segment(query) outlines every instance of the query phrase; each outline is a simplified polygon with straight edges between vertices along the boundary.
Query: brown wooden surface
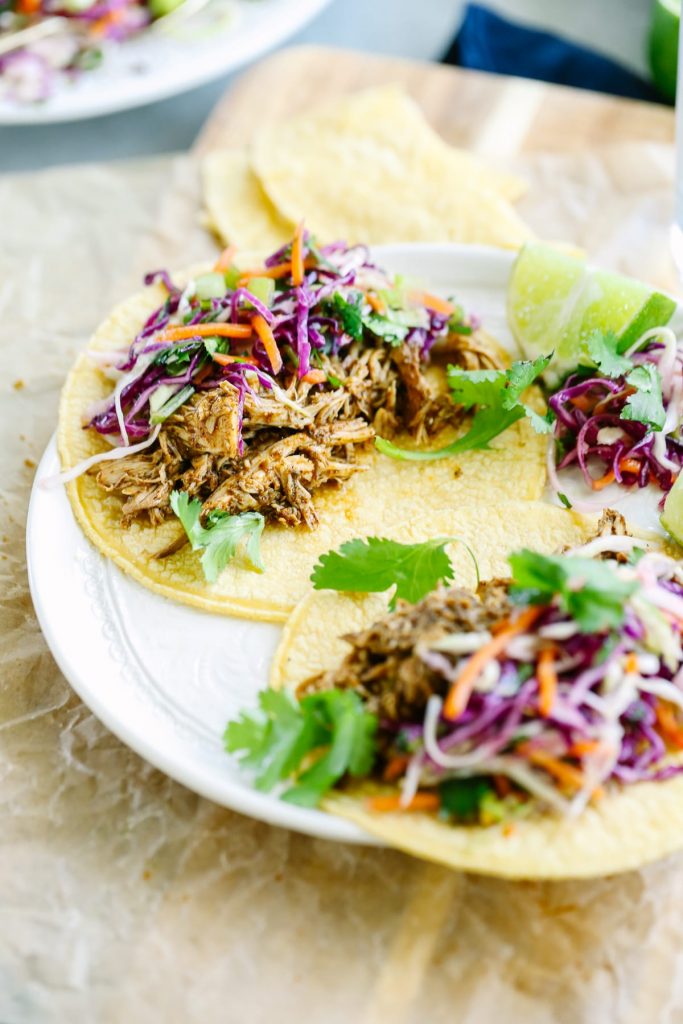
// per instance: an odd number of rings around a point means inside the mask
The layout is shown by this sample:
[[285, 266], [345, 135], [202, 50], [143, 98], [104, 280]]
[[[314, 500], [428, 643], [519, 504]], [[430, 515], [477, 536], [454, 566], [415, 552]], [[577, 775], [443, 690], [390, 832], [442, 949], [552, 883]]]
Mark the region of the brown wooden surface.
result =
[[646, 141], [671, 143], [674, 137], [674, 116], [670, 108], [559, 86], [439, 65], [320, 47], [298, 47], [277, 52], [244, 74], [217, 105], [194, 145], [194, 152], [201, 154], [215, 148], [241, 145], [249, 141], [255, 124], [269, 118], [292, 114], [329, 99], [365, 87], [393, 82], [401, 83], [420, 104], [432, 125], [450, 142], [485, 154], [509, 156], [533, 151], [570, 152], [613, 143]]

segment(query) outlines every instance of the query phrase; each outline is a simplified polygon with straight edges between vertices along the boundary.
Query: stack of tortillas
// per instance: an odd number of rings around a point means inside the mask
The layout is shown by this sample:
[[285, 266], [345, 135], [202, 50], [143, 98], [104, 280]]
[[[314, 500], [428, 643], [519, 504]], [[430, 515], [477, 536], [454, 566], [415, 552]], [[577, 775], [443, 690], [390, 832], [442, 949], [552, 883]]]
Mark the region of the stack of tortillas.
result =
[[222, 241], [242, 249], [271, 251], [289, 240], [296, 224], [304, 219], [309, 230], [323, 243], [342, 237], [349, 243], [364, 242], [371, 244], [413, 241], [455, 241], [517, 248], [532, 235], [511, 204], [526, 190], [520, 178], [492, 169], [470, 154], [447, 145], [429, 126], [416, 103], [398, 87], [385, 87], [351, 95], [306, 114], [266, 125], [255, 135], [250, 149], [219, 150], [208, 155], [203, 166], [204, 198], [209, 224]]

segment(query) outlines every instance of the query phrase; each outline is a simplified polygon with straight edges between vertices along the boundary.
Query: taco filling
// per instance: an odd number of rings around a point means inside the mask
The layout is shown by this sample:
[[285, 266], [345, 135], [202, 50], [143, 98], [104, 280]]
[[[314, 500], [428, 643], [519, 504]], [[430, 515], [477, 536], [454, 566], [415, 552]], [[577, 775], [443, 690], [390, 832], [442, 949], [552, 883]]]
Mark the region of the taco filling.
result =
[[445, 360], [468, 369], [497, 367], [496, 354], [476, 337], [476, 323], [452, 303], [417, 290], [371, 263], [367, 249], [338, 243], [318, 248], [307, 232], [298, 231], [293, 242], [276, 252], [259, 269], [237, 270], [229, 253], [214, 270], [179, 288], [164, 271], [147, 276], [146, 283], [161, 282], [168, 293], [163, 304], [153, 312], [123, 358], [117, 353], [96, 355], [99, 367], [117, 382], [110, 397], [86, 414], [86, 428], [106, 437], [122, 457], [102, 460], [92, 470], [102, 488], [122, 499], [121, 522], [124, 527], [141, 518], [155, 525], [170, 515], [174, 490], [200, 501], [202, 521], [219, 514], [259, 513], [269, 522], [316, 527], [317, 517], [311, 495], [324, 484], [341, 483], [362, 468], [356, 454], [371, 443], [377, 431], [389, 436], [407, 430], [419, 443], [463, 419], [465, 412], [429, 381], [425, 371], [430, 363]]
[[563, 555], [544, 555], [524, 548], [509, 557], [512, 579], [484, 582], [475, 593], [457, 586], [439, 587], [413, 605], [401, 600], [393, 613], [344, 638], [351, 648], [340, 664], [303, 681], [295, 692], [263, 690], [259, 709], [228, 725], [225, 737], [227, 750], [238, 754], [263, 790], [277, 787], [284, 800], [312, 807], [335, 788], [359, 795], [370, 814], [423, 811], [449, 822], [483, 826], [540, 813], [574, 817], [615, 790], [637, 782], [666, 780], [683, 770], [673, 753], [683, 748], [683, 654], [680, 646], [683, 617], [683, 567], [660, 552], [644, 552], [613, 515], [600, 536]]
[[647, 331], [626, 353], [619, 354], [616, 337], [595, 335], [591, 342], [594, 367], [579, 366], [549, 398], [547, 402], [555, 417], [554, 442], [550, 456], [549, 473], [556, 490], [562, 490], [558, 472], [576, 465], [589, 488], [598, 492], [613, 482], [628, 488], [642, 488], [652, 483], [665, 495], [671, 488], [683, 465], [683, 441], [681, 437], [681, 420], [683, 416], [683, 385], [682, 356], [674, 333], [668, 326]]

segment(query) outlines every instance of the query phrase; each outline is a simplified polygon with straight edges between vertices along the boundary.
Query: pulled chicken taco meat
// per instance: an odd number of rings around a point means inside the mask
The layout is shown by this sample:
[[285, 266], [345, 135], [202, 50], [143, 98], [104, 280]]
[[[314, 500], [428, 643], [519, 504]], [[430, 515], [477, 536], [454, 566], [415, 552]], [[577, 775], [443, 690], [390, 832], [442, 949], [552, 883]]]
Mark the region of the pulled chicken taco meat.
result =
[[258, 512], [269, 522], [314, 528], [319, 520], [311, 496], [324, 485], [343, 483], [362, 467], [356, 455], [377, 436], [408, 432], [420, 443], [463, 420], [465, 412], [427, 378], [429, 362], [447, 361], [468, 369], [499, 367], [495, 351], [474, 335], [474, 323], [451, 303], [404, 285], [373, 264], [365, 248], [338, 243], [318, 249], [305, 231], [293, 243], [273, 254], [260, 269], [201, 275], [182, 290], [164, 274], [149, 275], [162, 281], [168, 293], [164, 304], [150, 316], [123, 359], [116, 359], [110, 370], [119, 379], [110, 401], [92, 415], [85, 426], [118, 443], [149, 438], [158, 424], [153, 442], [146, 449], [94, 467], [99, 486], [122, 499], [121, 523], [124, 528], [141, 517], [156, 525], [172, 514], [170, 496], [176, 489], [202, 502], [202, 514]]

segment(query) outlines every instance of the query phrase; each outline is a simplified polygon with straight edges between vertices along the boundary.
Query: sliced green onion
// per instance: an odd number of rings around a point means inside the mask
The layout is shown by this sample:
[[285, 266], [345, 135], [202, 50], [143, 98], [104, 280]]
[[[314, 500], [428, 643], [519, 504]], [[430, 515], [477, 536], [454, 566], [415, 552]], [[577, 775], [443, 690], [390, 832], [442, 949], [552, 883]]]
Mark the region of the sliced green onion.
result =
[[215, 272], [211, 272], [203, 275], [197, 278], [195, 283], [196, 295], [200, 301], [207, 301], [214, 298], [219, 298], [224, 296], [226, 292], [226, 282], [223, 274]]
[[195, 390], [193, 386], [188, 384], [175, 393], [169, 394], [174, 389], [169, 385], [162, 385], [154, 392], [150, 399], [150, 423], [155, 424], [161, 423], [166, 419], [191, 397]]

